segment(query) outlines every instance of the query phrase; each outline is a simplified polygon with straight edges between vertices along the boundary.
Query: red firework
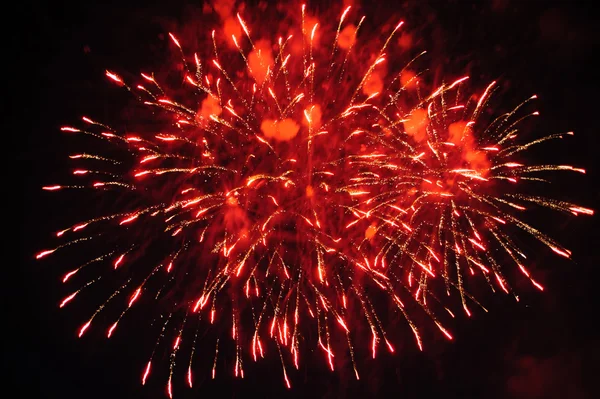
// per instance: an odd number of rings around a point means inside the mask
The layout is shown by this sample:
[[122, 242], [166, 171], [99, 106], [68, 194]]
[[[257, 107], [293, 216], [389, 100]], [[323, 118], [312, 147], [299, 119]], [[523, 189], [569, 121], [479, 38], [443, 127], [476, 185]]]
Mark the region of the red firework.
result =
[[[84, 116], [82, 127], [63, 127], [64, 132], [87, 135], [108, 142], [123, 158], [85, 153], [70, 156], [86, 165], [72, 174], [92, 178], [83, 184], [46, 186], [45, 190], [90, 188], [107, 194], [122, 190], [127, 206], [57, 232], [57, 236], [73, 239], [36, 255], [41, 258], [63, 248], [91, 241], [106, 251], [64, 274], [63, 283], [79, 280], [79, 287], [60, 303], [61, 308], [99, 280], [96, 268], [110, 262], [108, 278], [116, 280], [116, 287], [78, 330], [81, 337], [109, 302], [121, 302], [122, 312], [105, 331], [110, 338], [125, 315], [142, 296], [153, 297], [170, 308], [157, 343], [172, 338], [167, 390], [170, 397], [176, 364], [184, 363], [186, 381], [190, 386], [198, 329], [189, 325], [204, 315], [210, 323], [228, 327], [235, 347], [234, 375], [244, 377], [244, 358], [258, 359], [270, 351], [278, 354], [287, 387], [289, 365], [298, 368], [302, 347], [319, 347], [333, 371], [336, 351], [348, 351], [357, 380], [360, 376], [354, 354], [355, 324], [365, 321], [372, 334], [370, 349], [374, 358], [380, 344], [394, 352], [381, 315], [389, 306], [377, 307], [372, 294], [379, 291], [410, 324], [420, 349], [423, 342], [405, 304], [408, 300], [424, 310], [447, 338], [452, 338], [434, 311], [440, 306], [454, 316], [439, 294], [458, 292], [464, 311], [470, 316], [468, 302], [478, 303], [466, 290], [466, 276], [480, 274], [492, 287], [511, 292], [503, 269], [515, 265], [538, 289], [542, 288], [525, 266], [525, 253], [510, 237], [510, 227], [524, 231], [566, 258], [571, 253], [517, 216], [528, 203], [575, 214], [593, 214], [592, 210], [568, 203], [519, 193], [522, 184], [537, 178], [534, 173], [551, 170], [584, 171], [564, 165], [527, 166], [519, 155], [530, 146], [573, 133], [557, 134], [526, 142], [520, 141], [518, 122], [533, 113], [522, 113], [525, 103], [487, 125], [480, 118], [496, 84], [490, 84], [476, 100], [459, 94], [468, 77], [428, 90], [408, 65], [395, 73], [390, 72], [402, 21], [390, 26], [383, 38], [369, 38], [369, 43], [381, 43], [376, 51], [362, 52], [358, 42], [364, 18], [352, 17], [351, 7], [344, 8], [335, 26], [323, 26], [302, 7], [279, 16], [282, 28], [274, 35], [269, 26], [254, 32], [232, 5], [215, 7], [224, 29], [210, 33], [195, 54], [173, 35], [169, 34], [175, 50], [181, 54], [181, 85], [164, 86], [151, 74], [142, 74], [139, 82], [131, 85], [115, 72], [106, 71], [107, 78], [136, 96], [156, 123], [137, 133], [120, 132]], [[153, 351], [141, 377], [144, 384], [152, 367]], [[219, 345], [217, 338], [211, 375], [215, 377]], [[311, 328], [317, 333], [314, 343], [301, 332]], [[345, 346], [337, 348], [333, 335], [340, 335]], [[191, 342], [184, 353], [178, 353], [184, 342]], [[151, 252], [154, 265], [142, 258]]]

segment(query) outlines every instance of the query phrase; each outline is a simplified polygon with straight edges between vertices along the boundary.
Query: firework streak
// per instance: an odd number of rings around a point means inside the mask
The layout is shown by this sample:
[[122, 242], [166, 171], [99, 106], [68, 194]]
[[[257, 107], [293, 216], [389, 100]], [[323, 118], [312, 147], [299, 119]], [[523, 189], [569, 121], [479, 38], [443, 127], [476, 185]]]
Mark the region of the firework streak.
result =
[[[538, 113], [526, 110], [533, 97], [489, 123], [482, 117], [497, 83], [492, 83], [475, 95], [466, 95], [467, 76], [430, 88], [412, 67], [422, 53], [396, 72], [391, 71], [403, 23], [391, 24], [381, 37], [367, 38], [368, 52], [359, 43], [364, 19], [343, 8], [335, 25], [322, 27], [303, 5], [281, 17], [281, 32], [255, 35], [245, 17], [259, 17], [248, 10], [236, 14], [231, 7], [217, 10], [224, 27], [209, 34], [199, 53], [193, 53], [171, 33], [169, 38], [180, 63], [178, 84], [163, 85], [154, 74], [145, 73], [132, 85], [114, 71], [106, 71], [107, 78], [119, 88], [129, 91], [150, 112], [141, 132], [121, 132], [85, 116], [79, 126], [62, 128], [63, 132], [100, 139], [110, 155], [83, 153], [70, 156], [80, 165], [72, 174], [85, 183], [48, 186], [43, 190], [87, 189], [128, 199], [114, 202], [113, 213], [76, 224], [57, 233], [63, 244], [37, 254], [37, 258], [89, 243], [99, 252], [65, 274], [62, 281], [79, 286], [59, 304], [63, 307], [101, 280], [115, 281], [114, 289], [77, 331], [80, 337], [93, 326], [96, 316], [109, 305], [120, 310], [105, 329], [110, 338], [139, 300], [168, 312], [161, 320], [157, 346], [170, 347], [167, 393], [172, 397], [172, 380], [179, 377], [192, 387], [194, 363], [198, 357], [210, 358], [213, 379], [217, 372], [219, 344], [230, 339], [234, 349], [220, 351], [234, 358], [233, 374], [244, 377], [244, 360], [256, 360], [270, 353], [280, 358], [284, 383], [290, 388], [289, 370], [299, 367], [302, 348], [318, 349], [333, 371], [337, 353], [349, 355], [357, 380], [360, 372], [354, 345], [359, 339], [358, 325], [363, 322], [369, 332], [368, 349], [374, 359], [380, 347], [394, 353], [393, 339], [388, 339], [390, 311], [407, 321], [421, 350], [422, 338], [412, 313], [423, 313], [437, 331], [452, 340], [442, 320], [454, 316], [449, 306], [458, 304], [468, 316], [473, 305], [481, 306], [466, 287], [486, 283], [492, 291], [513, 292], [509, 283], [514, 270], [543, 291], [533, 272], [528, 270], [525, 252], [510, 236], [518, 230], [567, 259], [571, 253], [520, 218], [528, 207], [538, 206], [573, 214], [594, 214], [591, 209], [522, 192], [521, 187], [545, 180], [539, 175], [548, 171], [585, 172], [569, 165], [527, 165], [523, 159], [524, 150], [549, 140], [566, 138], [573, 133], [554, 134], [529, 141], [521, 140], [520, 122]], [[197, 345], [199, 331], [209, 326], [228, 330], [209, 344]], [[143, 370], [141, 383], [146, 383], [153, 366], [154, 350]]]

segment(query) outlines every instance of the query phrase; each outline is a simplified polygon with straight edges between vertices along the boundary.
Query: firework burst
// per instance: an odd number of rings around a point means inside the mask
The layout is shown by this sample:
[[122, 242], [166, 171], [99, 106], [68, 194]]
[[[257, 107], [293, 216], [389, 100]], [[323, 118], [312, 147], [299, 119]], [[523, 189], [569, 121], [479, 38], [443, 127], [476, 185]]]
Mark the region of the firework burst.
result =
[[[91, 136], [112, 146], [111, 156], [85, 153], [70, 156], [82, 165], [72, 172], [86, 183], [45, 186], [44, 190], [91, 189], [107, 194], [118, 192], [122, 199], [111, 213], [56, 232], [57, 237], [71, 240], [37, 255], [38, 259], [68, 247], [88, 243], [102, 252], [64, 274], [62, 282], [79, 284], [60, 304], [62, 308], [101, 279], [115, 281], [114, 289], [77, 331], [81, 338], [109, 303], [120, 303], [121, 311], [105, 329], [110, 338], [139, 299], [147, 296], [168, 309], [154, 350], [142, 373], [142, 384], [150, 377], [156, 346], [170, 346], [168, 395], [172, 397], [172, 379], [181, 374], [190, 387], [200, 328], [225, 326], [233, 345], [233, 375], [244, 377], [244, 359], [258, 360], [270, 351], [280, 358], [284, 382], [290, 387], [289, 369], [299, 367], [302, 347], [319, 348], [333, 371], [337, 352], [349, 352], [356, 379], [359, 375], [353, 344], [359, 337], [353, 326], [364, 321], [371, 333], [370, 350], [375, 358], [379, 346], [395, 351], [372, 293], [381, 293], [408, 322], [421, 349], [419, 330], [404, 304], [409, 300], [425, 311], [445, 336], [452, 338], [433, 309], [439, 305], [453, 315], [440, 294], [458, 292], [465, 313], [476, 300], [466, 289], [465, 275], [481, 274], [491, 287], [511, 292], [503, 270], [508, 263], [516, 266], [538, 289], [543, 289], [526, 267], [525, 254], [511, 239], [506, 226], [516, 227], [567, 258], [571, 253], [515, 215], [531, 203], [574, 214], [594, 214], [589, 208], [521, 193], [516, 189], [540, 172], [555, 170], [584, 171], [570, 166], [553, 165], [529, 166], [515, 158], [530, 146], [571, 134], [556, 134], [525, 143], [519, 141], [518, 123], [528, 115], [521, 105], [486, 126], [480, 117], [495, 86], [493, 82], [475, 101], [460, 94], [467, 77], [429, 91], [411, 67], [415, 59], [398, 72], [388, 73], [402, 21], [395, 22], [381, 38], [372, 38], [364, 48], [358, 42], [364, 19], [353, 15], [350, 7], [341, 10], [336, 24], [323, 26], [302, 6], [278, 16], [281, 31], [254, 32], [242, 13], [218, 6], [223, 28], [211, 32], [195, 54], [171, 32], [169, 38], [180, 59], [180, 85], [163, 85], [154, 74], [142, 73], [138, 83], [129, 83], [116, 72], [106, 71], [108, 80], [132, 94], [148, 110], [146, 127], [138, 132], [122, 132], [85, 116], [81, 125], [61, 128], [66, 133]], [[216, 376], [221, 336], [209, 345], [213, 357], [212, 378]], [[314, 330], [314, 340], [301, 331]]]
[[586, 170], [566, 165], [527, 165], [520, 155], [530, 147], [547, 141], [566, 138], [574, 133], [553, 134], [528, 141], [521, 140], [520, 124], [527, 118], [538, 115], [537, 111], [523, 111], [534, 96], [487, 124], [481, 121], [482, 112], [497, 84], [493, 81], [480, 96], [462, 97], [459, 88], [469, 77], [463, 77], [447, 85], [443, 85], [427, 96], [421, 96], [417, 82], [409, 82], [402, 87], [415, 92], [405, 96], [413, 99], [414, 105], [407, 107], [392, 99], [371, 108], [381, 121], [358, 133], [369, 136], [369, 151], [349, 156], [351, 162], [357, 166], [357, 172], [344, 187], [360, 192], [360, 200], [353, 205], [354, 220], [347, 226], [359, 226], [365, 233], [359, 248], [365, 260], [369, 259], [372, 267], [394, 277], [395, 284], [383, 288], [393, 296], [399, 290], [410, 292], [443, 332], [449, 335], [436, 319], [426, 301], [431, 298], [454, 317], [453, 313], [436, 295], [436, 282], [442, 282], [447, 296], [453, 291], [458, 291], [464, 312], [470, 317], [469, 303], [481, 306], [465, 287], [466, 276], [481, 275], [494, 291], [498, 288], [509, 294], [510, 286], [503, 272], [512, 264], [539, 290], [544, 290], [525, 265], [528, 261], [526, 253], [511, 237], [511, 232], [520, 231], [526, 233], [561, 256], [569, 258], [571, 253], [542, 232], [524, 221], [521, 216], [530, 206], [535, 205], [575, 215], [593, 215], [593, 210], [570, 203], [524, 193], [528, 182], [549, 182], [539, 174], [551, 171], [566, 171], [582, 173]]

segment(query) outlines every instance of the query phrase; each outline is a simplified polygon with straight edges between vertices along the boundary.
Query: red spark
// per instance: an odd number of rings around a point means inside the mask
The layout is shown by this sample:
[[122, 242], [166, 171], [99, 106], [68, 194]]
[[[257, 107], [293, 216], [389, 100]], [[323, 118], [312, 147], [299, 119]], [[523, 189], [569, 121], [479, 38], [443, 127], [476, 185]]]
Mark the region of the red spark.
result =
[[91, 320], [90, 320], [81, 327], [78, 334], [78, 337], [82, 337], [82, 336], [87, 329], [88, 329], [91, 324]]
[[151, 367], [151, 361], [148, 362], [142, 377], [142, 385], [145, 385], [147, 378], [149, 375]]
[[107, 338], [110, 338], [115, 329], [116, 329], [118, 322], [115, 322], [109, 329], [107, 333]]
[[59, 307], [61, 308], [63, 307], [76, 296], [78, 292], [75, 292], [67, 297], [60, 303]]
[[125, 256], [124, 254], [120, 256], [119, 256], [115, 262], [114, 263], [114, 268], [117, 269], [118, 267], [122, 262]]

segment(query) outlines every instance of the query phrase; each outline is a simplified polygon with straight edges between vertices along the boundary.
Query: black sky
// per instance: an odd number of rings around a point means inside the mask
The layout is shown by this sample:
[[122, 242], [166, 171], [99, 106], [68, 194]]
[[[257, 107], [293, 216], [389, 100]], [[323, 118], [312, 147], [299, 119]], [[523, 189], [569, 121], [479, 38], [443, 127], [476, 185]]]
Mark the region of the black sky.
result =
[[[193, 3], [143, 7], [132, 2], [110, 6], [92, 0], [73, 4], [58, 2], [17, 4], [18, 11], [3, 15], [6, 22], [3, 82], [9, 87], [3, 96], [5, 154], [11, 159], [3, 174], [3, 194], [10, 204], [5, 210], [4, 236], [19, 234], [17, 245], [4, 248], [4, 309], [1, 326], [5, 333], [2, 376], [14, 390], [13, 398], [141, 398], [164, 397], [164, 385], [141, 387], [138, 379], [147, 355], [131, 336], [109, 343], [100, 338], [77, 340], [75, 330], [80, 323], [69, 311], [58, 311], [57, 302], [65, 295], [58, 278], [65, 269], [52, 269], [33, 261], [34, 254], [48, 245], [51, 232], [64, 225], [62, 199], [42, 193], [39, 187], [57, 181], [69, 170], [65, 158], [73, 147], [57, 129], [93, 109], [105, 121], [118, 109], [102, 76], [104, 69], [116, 67], [133, 72], [154, 61], [151, 56], [160, 34], [177, 27]], [[178, 389], [175, 397], [196, 397], [219, 394], [221, 398], [261, 397], [544, 398], [591, 398], [599, 394], [596, 374], [600, 345], [595, 319], [598, 278], [597, 218], [540, 218], [540, 224], [575, 254], [571, 263], [543, 250], [536, 261], [546, 289], [543, 294], [524, 284], [520, 304], [503, 296], [487, 298], [488, 314], [478, 312], [468, 321], [462, 318], [453, 327], [455, 341], [431, 342], [421, 354], [409, 345], [395, 357], [384, 355], [364, 372], [365, 378], [357, 384], [348, 373], [331, 375], [316, 367], [306, 372], [308, 379], [298, 382], [290, 393], [283, 387], [278, 360], [256, 365], [248, 363], [244, 382], [223, 375], [215, 382], [206, 381], [190, 393]], [[497, 0], [483, 3], [461, 1], [417, 3], [398, 2], [393, 6], [373, 6], [373, 14], [394, 10], [400, 15], [410, 9], [407, 26], [435, 47], [431, 50], [458, 70], [466, 67], [480, 83], [499, 78], [514, 96], [511, 105], [532, 94], [538, 94], [541, 116], [534, 127], [540, 133], [574, 131], [576, 136], [563, 145], [533, 156], [587, 168], [587, 176], [560, 176], [551, 193], [591, 208], [599, 209], [598, 170], [598, 68], [596, 62], [599, 38], [593, 2], [566, 2]]]

